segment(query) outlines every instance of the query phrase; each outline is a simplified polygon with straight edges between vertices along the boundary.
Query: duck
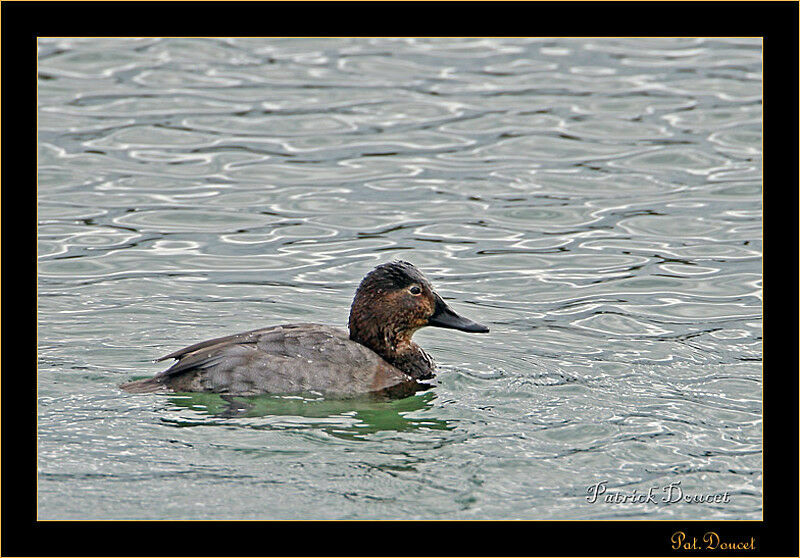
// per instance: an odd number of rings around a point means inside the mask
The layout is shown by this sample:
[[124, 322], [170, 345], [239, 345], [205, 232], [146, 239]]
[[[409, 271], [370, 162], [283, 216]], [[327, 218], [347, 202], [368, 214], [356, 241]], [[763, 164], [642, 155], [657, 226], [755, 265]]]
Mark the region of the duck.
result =
[[459, 315], [443, 300], [420, 270], [408, 261], [396, 260], [377, 266], [364, 277], [357, 288], [351, 305], [347, 331], [333, 326], [310, 323], [295, 323], [272, 326], [200, 342], [161, 357], [155, 362], [176, 359], [172, 366], [150, 378], [132, 381], [119, 386], [123, 391], [136, 394], [162, 392], [210, 392], [234, 396], [254, 396], [268, 394], [318, 394], [324, 397], [347, 398], [370, 394], [404, 396], [431, 387], [421, 382], [435, 377], [435, 361], [411, 338], [418, 329], [430, 326], [470, 333], [489, 333], [488, 327]]

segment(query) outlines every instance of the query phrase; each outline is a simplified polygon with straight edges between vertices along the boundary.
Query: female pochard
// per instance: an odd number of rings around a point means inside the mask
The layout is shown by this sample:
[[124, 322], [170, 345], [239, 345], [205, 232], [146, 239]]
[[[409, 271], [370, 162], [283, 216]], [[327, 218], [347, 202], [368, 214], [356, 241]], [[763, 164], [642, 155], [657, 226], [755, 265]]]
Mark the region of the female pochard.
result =
[[378, 266], [363, 279], [356, 292], [349, 315], [349, 332], [330, 326], [304, 323], [273, 326], [198, 343], [167, 355], [157, 360], [177, 359], [173, 366], [151, 378], [122, 384], [121, 389], [133, 393], [146, 393], [169, 390], [181, 392], [213, 392], [234, 395], [283, 394], [315, 392], [332, 397], [350, 397], [368, 393], [409, 394], [420, 388], [417, 381], [433, 377], [435, 369], [434, 362], [412, 339], [413, 333], [426, 325], [480, 333], [489, 332], [487, 327], [458, 315], [446, 304], [419, 270], [409, 262], [395, 261]]

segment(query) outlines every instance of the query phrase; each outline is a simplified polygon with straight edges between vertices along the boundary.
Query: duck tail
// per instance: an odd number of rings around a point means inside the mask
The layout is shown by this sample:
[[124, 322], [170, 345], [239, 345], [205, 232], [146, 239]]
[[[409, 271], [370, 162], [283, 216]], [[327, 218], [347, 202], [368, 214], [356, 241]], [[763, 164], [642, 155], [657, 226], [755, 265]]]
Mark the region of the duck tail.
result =
[[126, 392], [139, 394], [148, 393], [153, 393], [167, 390], [167, 387], [162, 383], [152, 378], [148, 378], [146, 379], [138, 380], [124, 383], [119, 386], [120, 389]]

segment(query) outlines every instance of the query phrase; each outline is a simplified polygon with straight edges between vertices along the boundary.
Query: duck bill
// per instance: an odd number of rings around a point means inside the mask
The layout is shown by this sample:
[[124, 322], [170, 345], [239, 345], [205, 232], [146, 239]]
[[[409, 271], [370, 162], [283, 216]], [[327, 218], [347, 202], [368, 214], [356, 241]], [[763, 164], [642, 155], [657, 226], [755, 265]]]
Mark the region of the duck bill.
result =
[[456, 313], [436, 294], [436, 302], [434, 314], [429, 319], [428, 325], [432, 326], [458, 330], [466, 332], [485, 333], [489, 333], [489, 328], [481, 324], [468, 319], [461, 316]]

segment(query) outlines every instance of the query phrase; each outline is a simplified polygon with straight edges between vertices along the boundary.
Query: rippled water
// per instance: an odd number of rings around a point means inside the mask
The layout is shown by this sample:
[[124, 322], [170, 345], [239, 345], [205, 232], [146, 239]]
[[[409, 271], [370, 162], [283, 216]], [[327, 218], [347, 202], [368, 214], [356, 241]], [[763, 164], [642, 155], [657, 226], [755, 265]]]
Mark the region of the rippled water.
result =
[[[39, 519], [223, 519], [760, 519], [762, 486], [761, 125], [761, 41], [724, 39], [347, 39], [41, 39], [39, 55], [38, 298]], [[306, 320], [345, 326], [354, 287], [370, 268], [395, 257], [419, 265], [456, 310], [493, 328], [488, 336], [425, 329], [414, 338], [436, 358], [440, 369], [435, 388], [404, 400], [342, 402], [265, 396], [246, 403], [210, 395], [135, 396], [119, 392], [118, 383], [162, 370], [152, 359], [199, 340], [277, 323]], [[608, 492], [643, 493], [678, 481], [686, 495], [730, 493], [727, 503], [589, 503], [586, 488], [605, 481]]]

